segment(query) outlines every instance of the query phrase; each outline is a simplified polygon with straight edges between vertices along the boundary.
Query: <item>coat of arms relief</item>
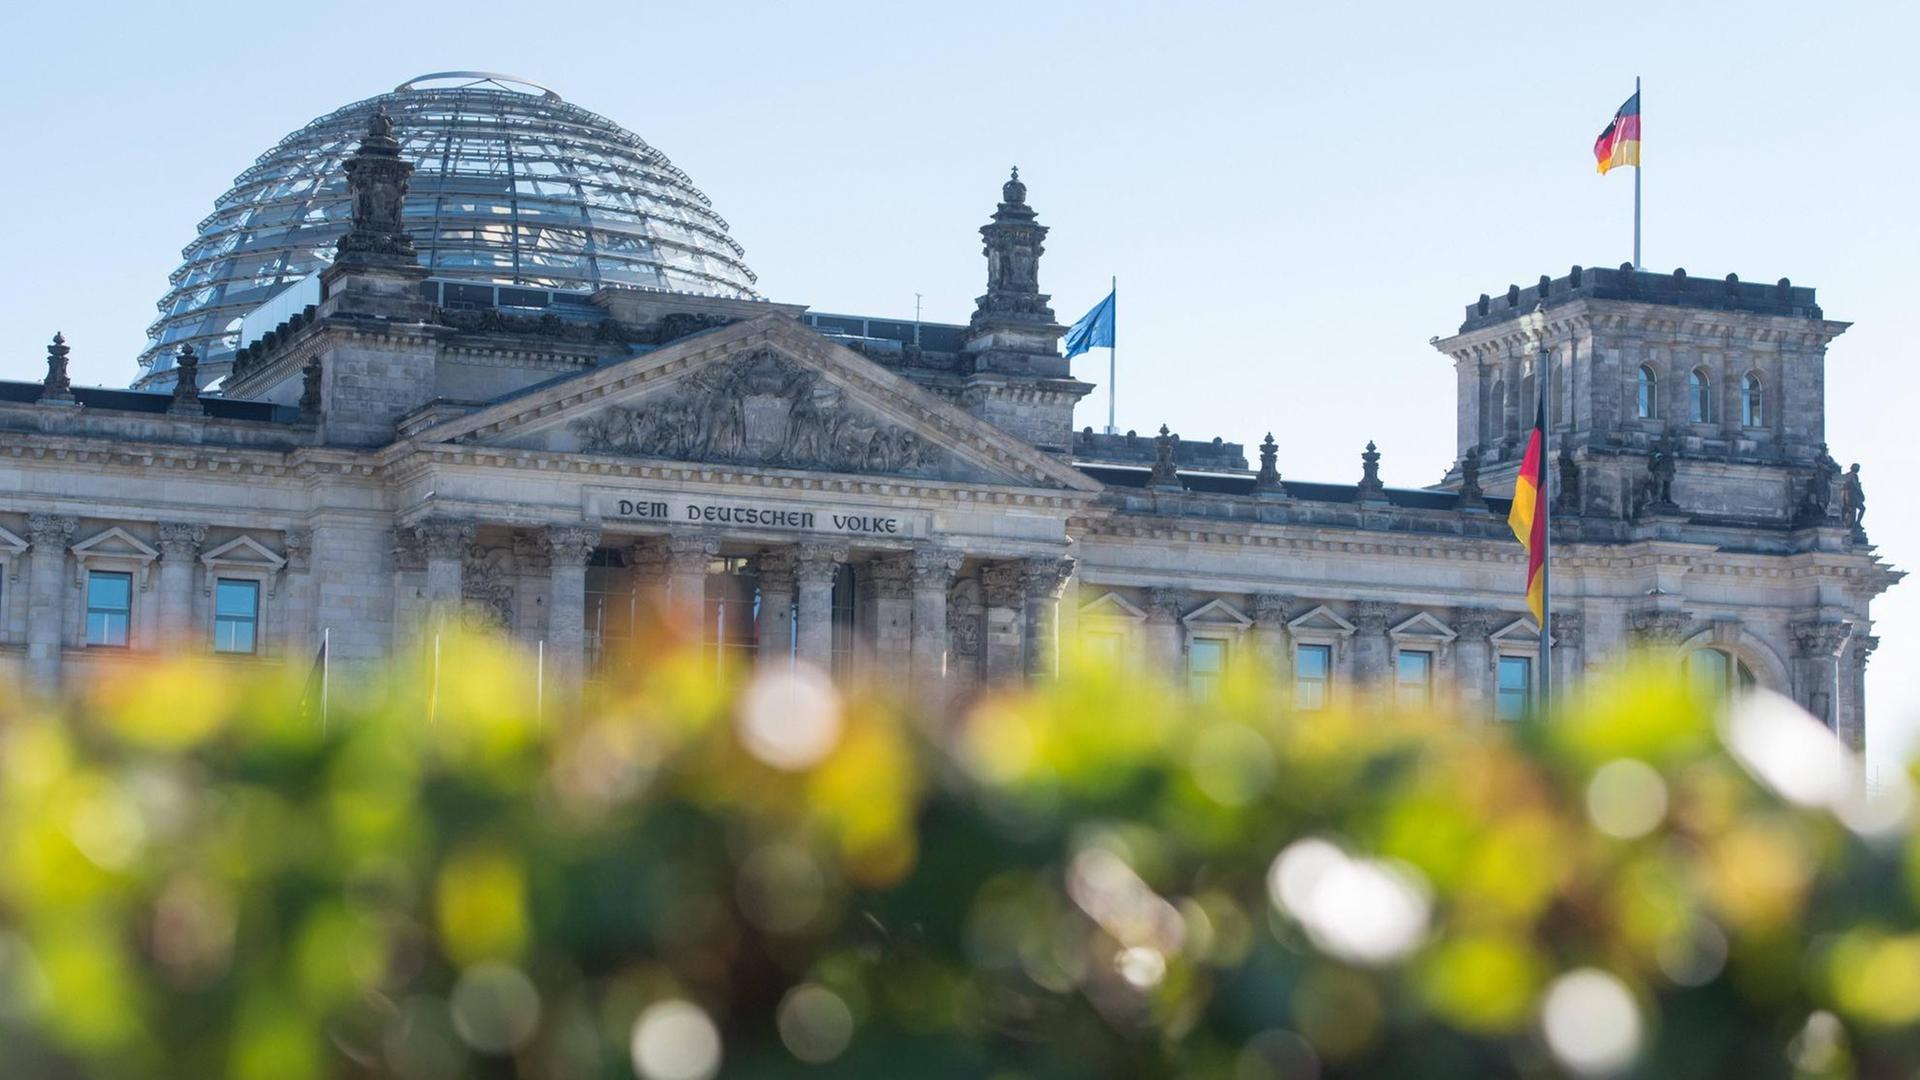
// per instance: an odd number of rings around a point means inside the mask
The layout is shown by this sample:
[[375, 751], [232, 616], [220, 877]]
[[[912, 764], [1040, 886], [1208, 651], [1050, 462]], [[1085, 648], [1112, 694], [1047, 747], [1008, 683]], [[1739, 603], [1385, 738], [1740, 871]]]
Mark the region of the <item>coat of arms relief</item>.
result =
[[850, 405], [842, 389], [776, 351], [762, 350], [742, 358], [712, 364], [685, 378], [679, 385], [632, 406], [613, 406], [569, 424], [584, 452], [734, 464], [754, 464], [848, 472], [884, 472], [928, 475], [947, 462], [947, 455], [912, 430], [880, 420]]

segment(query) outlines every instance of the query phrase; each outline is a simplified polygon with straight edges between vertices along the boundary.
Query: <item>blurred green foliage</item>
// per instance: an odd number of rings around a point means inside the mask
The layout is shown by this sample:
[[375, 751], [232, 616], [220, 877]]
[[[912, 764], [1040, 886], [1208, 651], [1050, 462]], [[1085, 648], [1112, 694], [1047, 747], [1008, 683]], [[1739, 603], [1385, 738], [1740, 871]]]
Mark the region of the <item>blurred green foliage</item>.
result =
[[1330, 711], [1292, 715], [1276, 689], [1238, 678], [1205, 703], [1137, 674], [1072, 664], [1057, 682], [983, 696], [951, 723], [909, 716], [880, 693], [840, 692], [792, 673], [716, 679], [710, 653], [662, 647], [576, 709], [537, 705], [529, 660], [497, 641], [445, 641], [437, 686], [425, 669], [334, 684], [328, 716], [289, 678], [186, 658], [130, 668], [74, 700], [15, 711], [0, 723], [0, 1062], [7, 1077], [709, 1077], [1502, 1076], [1911, 1076], [1920, 1055], [1920, 840], [1905, 776], [1870, 800], [1832, 740], [1763, 698], [1744, 728], [1655, 662], [1590, 686], [1553, 717], [1510, 727], [1353, 696]]

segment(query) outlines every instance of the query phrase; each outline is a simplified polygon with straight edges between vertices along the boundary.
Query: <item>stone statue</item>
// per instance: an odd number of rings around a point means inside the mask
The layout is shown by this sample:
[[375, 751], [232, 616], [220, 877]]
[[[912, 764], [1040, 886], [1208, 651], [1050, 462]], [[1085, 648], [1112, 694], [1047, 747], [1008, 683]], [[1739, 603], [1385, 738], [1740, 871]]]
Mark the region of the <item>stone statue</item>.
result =
[[1481, 462], [1480, 450], [1477, 446], [1469, 449], [1460, 462], [1461, 479], [1458, 504], [1462, 508], [1479, 507], [1484, 505], [1484, 494], [1479, 481]]
[[318, 421], [322, 403], [321, 383], [322, 365], [320, 359], [316, 358], [309, 361], [302, 369], [302, 392], [298, 402], [300, 420], [304, 423], [313, 423]]
[[1864, 541], [1865, 535], [1863, 524], [1865, 508], [1864, 494], [1860, 478], [1860, 464], [1853, 463], [1845, 476], [1841, 494], [1841, 514], [1843, 522], [1855, 539]]
[[1555, 510], [1578, 513], [1581, 505], [1580, 488], [1580, 471], [1570, 448], [1562, 444], [1557, 457], [1557, 473], [1553, 490]]
[[1821, 443], [1815, 462], [1807, 499], [1806, 516], [1813, 520], [1823, 522], [1832, 517], [1835, 493], [1835, 482], [1840, 479], [1841, 469], [1830, 453], [1826, 444]]
[[183, 343], [178, 352], [175, 365], [176, 377], [172, 392], [170, 411], [190, 412], [199, 410], [200, 396], [197, 371], [198, 357], [190, 343]]
[[1379, 464], [1381, 457], [1374, 442], [1370, 439], [1361, 455], [1363, 463], [1363, 476], [1357, 487], [1360, 498], [1365, 499], [1371, 497], [1384, 498], [1384, 486], [1379, 476]]
[[1148, 477], [1148, 487], [1153, 488], [1165, 488], [1178, 489], [1182, 486], [1177, 474], [1175, 456], [1180, 437], [1171, 433], [1167, 425], [1163, 424], [1155, 441], [1155, 460]]
[[366, 134], [354, 155], [345, 162], [351, 206], [350, 228], [337, 245], [336, 264], [370, 266], [374, 265], [415, 266], [417, 257], [413, 244], [404, 227], [402, 213], [413, 165], [399, 155], [399, 144], [393, 136], [393, 123], [382, 108], [370, 116]]
[[1270, 431], [1259, 448], [1260, 467], [1256, 476], [1255, 490], [1264, 493], [1282, 493], [1284, 490], [1280, 474], [1277, 467], [1277, 443]]
[[1658, 508], [1672, 508], [1676, 506], [1673, 496], [1673, 484], [1677, 469], [1677, 456], [1669, 441], [1663, 439], [1655, 448], [1648, 462], [1647, 505]]
[[394, 136], [394, 125], [383, 104], [370, 116], [366, 134], [373, 139], [391, 140]]

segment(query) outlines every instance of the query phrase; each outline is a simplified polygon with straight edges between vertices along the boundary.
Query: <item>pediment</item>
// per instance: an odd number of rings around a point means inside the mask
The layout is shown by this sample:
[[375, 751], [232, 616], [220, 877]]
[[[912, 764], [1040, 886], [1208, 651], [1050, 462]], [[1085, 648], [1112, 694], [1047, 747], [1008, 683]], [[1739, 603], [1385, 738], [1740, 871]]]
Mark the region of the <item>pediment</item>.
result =
[[1215, 599], [1182, 617], [1182, 622], [1190, 628], [1203, 628], [1243, 630], [1252, 625], [1252, 620], [1223, 599]]
[[266, 571], [276, 571], [285, 565], [286, 560], [250, 537], [243, 535], [216, 547], [201, 556], [201, 561], [208, 566], [226, 566], [256, 569]]
[[1450, 642], [1458, 636], [1452, 629], [1435, 617], [1425, 612], [1420, 612], [1397, 625], [1389, 630], [1389, 636], [1395, 639]]
[[1099, 484], [1063, 463], [783, 315], [770, 315], [680, 341], [590, 373], [535, 390], [419, 433], [417, 443], [444, 442], [634, 460], [680, 461], [740, 467], [852, 474], [883, 474], [942, 481], [1097, 491]]
[[1104, 618], [1137, 623], [1144, 622], [1147, 617], [1147, 613], [1115, 592], [1109, 592], [1093, 601], [1080, 607], [1079, 612], [1082, 619], [1096, 618]]
[[1301, 632], [1329, 634], [1344, 636], [1353, 634], [1356, 629], [1354, 625], [1340, 616], [1325, 605], [1320, 605], [1287, 622], [1288, 630], [1295, 633]]
[[1520, 617], [1490, 635], [1490, 640], [1499, 643], [1537, 645], [1539, 638], [1539, 627], [1530, 617]]
[[83, 560], [90, 558], [123, 558], [144, 562], [151, 562], [159, 558], [158, 550], [138, 539], [122, 527], [114, 526], [71, 546], [71, 552]]

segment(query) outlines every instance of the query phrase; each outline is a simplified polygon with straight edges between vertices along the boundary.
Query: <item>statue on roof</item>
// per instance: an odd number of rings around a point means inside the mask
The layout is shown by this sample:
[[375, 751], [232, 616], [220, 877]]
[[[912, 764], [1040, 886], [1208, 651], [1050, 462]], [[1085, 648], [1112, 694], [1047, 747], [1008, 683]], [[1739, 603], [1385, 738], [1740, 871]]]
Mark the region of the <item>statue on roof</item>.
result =
[[1864, 542], [1866, 538], [1863, 525], [1865, 506], [1864, 494], [1860, 477], [1860, 464], [1853, 463], [1844, 478], [1841, 494], [1841, 518], [1853, 539]]

